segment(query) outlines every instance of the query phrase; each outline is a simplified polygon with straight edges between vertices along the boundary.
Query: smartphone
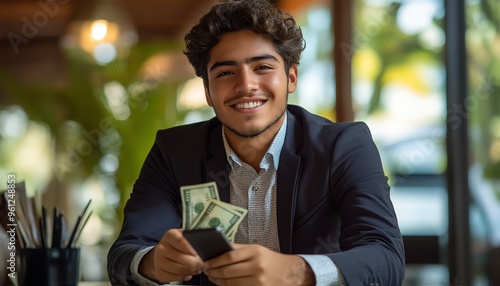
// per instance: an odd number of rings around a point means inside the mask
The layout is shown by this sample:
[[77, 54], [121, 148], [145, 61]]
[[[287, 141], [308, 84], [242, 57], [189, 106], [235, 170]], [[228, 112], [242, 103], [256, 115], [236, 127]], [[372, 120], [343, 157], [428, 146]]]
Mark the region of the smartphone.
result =
[[197, 252], [200, 257], [205, 261], [218, 256], [233, 249], [233, 247], [220, 227], [215, 228], [202, 229], [184, 230], [183, 235]]

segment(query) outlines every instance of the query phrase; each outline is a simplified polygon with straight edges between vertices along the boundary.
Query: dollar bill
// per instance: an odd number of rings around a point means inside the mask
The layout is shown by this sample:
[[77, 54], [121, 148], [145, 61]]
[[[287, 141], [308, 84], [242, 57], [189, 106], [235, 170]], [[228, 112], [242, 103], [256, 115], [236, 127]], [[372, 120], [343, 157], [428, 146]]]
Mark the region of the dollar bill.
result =
[[183, 217], [182, 228], [185, 230], [193, 229], [192, 224], [198, 217], [206, 208], [209, 204], [211, 200], [215, 200], [220, 201], [219, 196], [216, 184], [215, 182], [211, 182], [207, 183], [201, 184], [196, 185], [184, 186], [180, 188], [181, 193], [181, 197], [183, 209]]
[[193, 229], [221, 227], [228, 238], [233, 240], [236, 233], [239, 225], [246, 215], [248, 211], [245, 209], [223, 202], [216, 200], [211, 200], [207, 207], [203, 212], [191, 225]]
[[[235, 241], [235, 237], [238, 230], [239, 224], [242, 222], [240, 221], [231, 231], [226, 234], [228, 238], [231, 242], [233, 242]], [[245, 215], [246, 217], [247, 211], [247, 210], [242, 208], [231, 205], [229, 206], [234, 207], [234, 211], [236, 211], [242, 214], [244, 219]]]

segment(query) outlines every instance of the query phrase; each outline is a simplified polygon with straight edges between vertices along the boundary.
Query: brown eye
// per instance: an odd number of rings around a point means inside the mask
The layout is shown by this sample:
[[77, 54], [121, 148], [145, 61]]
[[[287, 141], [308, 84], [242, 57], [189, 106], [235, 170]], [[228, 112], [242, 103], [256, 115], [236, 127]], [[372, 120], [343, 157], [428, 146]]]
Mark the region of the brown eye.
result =
[[269, 69], [273, 69], [269, 66], [263, 65], [264, 66], [260, 66], [256, 69], [262, 70]]
[[222, 71], [224, 72], [219, 72], [221, 73], [217, 74], [216, 78], [217, 78], [224, 76], [229, 75], [232, 73], [228, 71]]

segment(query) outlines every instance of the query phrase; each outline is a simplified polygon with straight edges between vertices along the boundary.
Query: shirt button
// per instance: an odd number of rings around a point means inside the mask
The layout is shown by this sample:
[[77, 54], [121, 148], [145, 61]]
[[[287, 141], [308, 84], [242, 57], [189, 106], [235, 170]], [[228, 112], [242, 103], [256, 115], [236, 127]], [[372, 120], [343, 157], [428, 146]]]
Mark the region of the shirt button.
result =
[[260, 189], [256, 186], [254, 186], [253, 185], [252, 190], [254, 193], [258, 191]]

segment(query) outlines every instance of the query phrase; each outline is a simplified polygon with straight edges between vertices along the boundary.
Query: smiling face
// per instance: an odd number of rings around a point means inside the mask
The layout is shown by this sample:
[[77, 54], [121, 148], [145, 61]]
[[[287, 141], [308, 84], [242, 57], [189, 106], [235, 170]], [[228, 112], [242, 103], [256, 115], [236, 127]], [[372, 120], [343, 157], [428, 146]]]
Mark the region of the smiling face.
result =
[[205, 88], [207, 102], [214, 110], [218, 118], [226, 128], [226, 136], [230, 137], [237, 136], [247, 138], [255, 137], [264, 133], [276, 133], [284, 120], [284, 114], [287, 105], [288, 93], [295, 92], [297, 80], [297, 69], [295, 65], [290, 68], [287, 76], [283, 59], [275, 50], [271, 41], [263, 36], [248, 30], [227, 33], [223, 35], [220, 40], [210, 51], [207, 69], [208, 75], [207, 80], [208, 84]]

